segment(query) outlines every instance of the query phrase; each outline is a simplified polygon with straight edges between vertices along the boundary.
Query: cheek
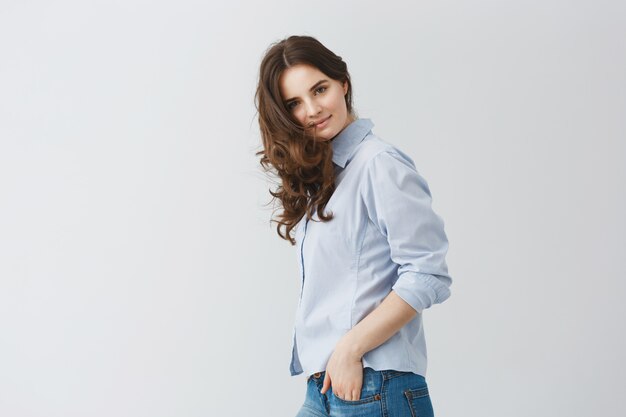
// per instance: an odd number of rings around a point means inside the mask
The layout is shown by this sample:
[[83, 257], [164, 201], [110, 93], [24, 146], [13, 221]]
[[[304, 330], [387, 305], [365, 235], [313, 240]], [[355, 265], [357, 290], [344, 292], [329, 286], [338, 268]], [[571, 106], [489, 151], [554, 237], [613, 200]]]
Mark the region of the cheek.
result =
[[298, 109], [294, 110], [292, 113], [293, 117], [301, 124], [303, 124], [304, 120], [305, 120], [306, 116], [305, 112], [302, 110], [302, 106], [298, 106]]
[[333, 108], [334, 106], [335, 110], [342, 110], [346, 108], [345, 100], [344, 96], [340, 94], [337, 94], [332, 97]]

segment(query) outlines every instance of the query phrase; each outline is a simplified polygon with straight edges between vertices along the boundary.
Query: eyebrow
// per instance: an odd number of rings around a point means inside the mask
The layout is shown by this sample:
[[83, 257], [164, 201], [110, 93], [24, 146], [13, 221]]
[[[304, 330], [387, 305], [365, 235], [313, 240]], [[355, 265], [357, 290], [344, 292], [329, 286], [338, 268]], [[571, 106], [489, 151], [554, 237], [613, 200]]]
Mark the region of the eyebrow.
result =
[[[315, 83], [309, 90], [309, 91], [313, 91], [322, 83], [328, 81], [327, 79], [322, 79]], [[291, 98], [286, 100], [285, 99], [284, 103], [287, 104], [292, 101], [296, 99], [297, 98]]]

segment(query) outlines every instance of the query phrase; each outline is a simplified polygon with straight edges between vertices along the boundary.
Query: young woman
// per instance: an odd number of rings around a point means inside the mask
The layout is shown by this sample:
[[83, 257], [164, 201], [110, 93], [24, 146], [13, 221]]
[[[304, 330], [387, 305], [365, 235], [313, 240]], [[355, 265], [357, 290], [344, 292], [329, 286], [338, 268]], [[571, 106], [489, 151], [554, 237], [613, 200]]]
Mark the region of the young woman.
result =
[[307, 376], [307, 393], [298, 416], [356, 416], [425, 417], [434, 415], [425, 377], [427, 358], [422, 311], [449, 298], [451, 281], [445, 259], [448, 247], [443, 220], [433, 211], [431, 194], [426, 181], [417, 171], [413, 161], [406, 153], [372, 133], [373, 121], [358, 117], [352, 105], [352, 86], [346, 63], [311, 36], [291, 36], [270, 46], [263, 57], [255, 99], [263, 145], [261, 166], [277, 174], [282, 183], [270, 195], [279, 200], [283, 210], [276, 222], [278, 235], [296, 246], [301, 283], [301, 289], [294, 327], [290, 374]]

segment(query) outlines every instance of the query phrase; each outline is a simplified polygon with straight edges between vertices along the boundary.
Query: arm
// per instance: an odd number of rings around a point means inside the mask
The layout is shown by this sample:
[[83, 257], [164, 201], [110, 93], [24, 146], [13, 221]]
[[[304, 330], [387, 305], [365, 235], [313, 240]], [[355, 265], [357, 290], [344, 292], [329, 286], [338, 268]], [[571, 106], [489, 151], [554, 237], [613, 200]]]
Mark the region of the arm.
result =
[[353, 353], [361, 356], [383, 343], [413, 318], [415, 314], [447, 299], [450, 295], [451, 278], [448, 272], [445, 257], [448, 247], [443, 220], [432, 210], [432, 197], [426, 180], [417, 171], [413, 162], [407, 154], [399, 152], [384, 152], [374, 157], [367, 168], [361, 192], [370, 219], [387, 239], [390, 249], [391, 261], [398, 265], [398, 278], [395, 282], [390, 293], [383, 302], [345, 335], [345, 341]]
[[385, 236], [389, 244], [391, 261], [397, 265], [398, 278], [392, 286], [392, 290], [415, 310], [420, 311], [442, 302], [449, 298], [452, 279], [449, 274], [445, 257], [449, 248], [443, 220], [432, 208], [432, 196], [426, 179], [418, 173], [411, 158], [400, 150], [393, 152], [383, 152], [375, 156], [368, 165], [361, 190], [361, 194], [370, 219], [378, 228], [381, 234]]
[[382, 344], [397, 332], [417, 314], [415, 309], [392, 290], [382, 302], [339, 340], [329, 361], [322, 388], [320, 392], [323, 394], [332, 387], [335, 396], [347, 400], [359, 400], [362, 383], [362, 355]]
[[344, 336], [339, 343], [354, 358], [360, 359], [367, 352], [374, 349], [386, 341], [398, 331], [416, 315], [416, 310], [415, 310], [392, 290], [379, 306], [371, 312], [349, 331]]

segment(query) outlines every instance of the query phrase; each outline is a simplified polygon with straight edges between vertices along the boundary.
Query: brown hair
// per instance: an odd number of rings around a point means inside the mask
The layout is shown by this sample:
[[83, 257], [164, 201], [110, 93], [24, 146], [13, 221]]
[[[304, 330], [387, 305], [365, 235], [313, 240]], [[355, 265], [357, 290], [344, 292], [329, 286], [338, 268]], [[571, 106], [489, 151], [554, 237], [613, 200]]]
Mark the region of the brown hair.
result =
[[[347, 82], [348, 88], [345, 98], [348, 115], [357, 118], [352, 103], [352, 87], [346, 63], [316, 39], [310, 36], [301, 36], [293, 35], [272, 44], [266, 51], [261, 63], [255, 100], [263, 147], [256, 155], [262, 155], [260, 163], [264, 170], [276, 173], [282, 182], [274, 191], [268, 190], [273, 197], [271, 202], [278, 198], [284, 210], [277, 217], [277, 232], [280, 237], [295, 245], [295, 240], [290, 236], [290, 232], [306, 213], [309, 220], [316, 210], [321, 221], [330, 221], [333, 217], [332, 212], [326, 216], [323, 211], [335, 189], [335, 171], [332, 162], [332, 145], [330, 141], [319, 141], [297, 122], [283, 101], [280, 93], [279, 80], [283, 70], [299, 64], [305, 64], [315, 67], [327, 76], [342, 83]], [[285, 234], [280, 230], [285, 227]]]

